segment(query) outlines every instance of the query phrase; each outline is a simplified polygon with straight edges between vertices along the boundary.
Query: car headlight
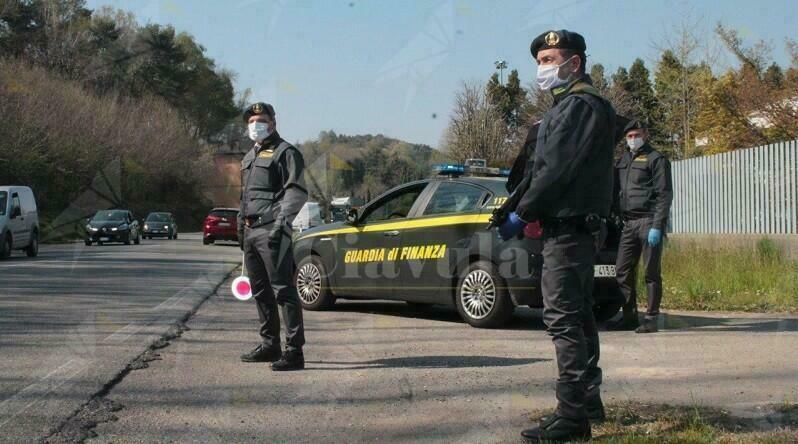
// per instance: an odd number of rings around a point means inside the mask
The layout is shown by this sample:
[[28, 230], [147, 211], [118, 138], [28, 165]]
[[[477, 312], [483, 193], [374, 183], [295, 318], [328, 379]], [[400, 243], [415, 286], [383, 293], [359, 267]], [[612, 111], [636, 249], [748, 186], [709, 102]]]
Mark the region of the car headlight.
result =
[[118, 227], [115, 227], [111, 228], [111, 231], [117, 231], [118, 229]]
[[148, 230], [149, 228], [147, 224], [144, 225], [144, 230]]

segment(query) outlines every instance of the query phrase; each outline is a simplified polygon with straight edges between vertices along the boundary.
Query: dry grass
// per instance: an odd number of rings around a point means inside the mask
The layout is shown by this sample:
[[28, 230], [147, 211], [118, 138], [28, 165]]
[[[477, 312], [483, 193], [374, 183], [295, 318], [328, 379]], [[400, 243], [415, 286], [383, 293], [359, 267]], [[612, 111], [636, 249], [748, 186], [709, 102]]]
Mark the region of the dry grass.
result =
[[[791, 404], [768, 407], [766, 415], [759, 419], [737, 418], [722, 410], [712, 408], [693, 406], [678, 406], [632, 403], [624, 403], [607, 406], [608, 421], [593, 425], [593, 442], [604, 444], [731, 444], [754, 443], [783, 444], [798, 442], [798, 405]], [[546, 413], [541, 412], [532, 416], [536, 419]]]

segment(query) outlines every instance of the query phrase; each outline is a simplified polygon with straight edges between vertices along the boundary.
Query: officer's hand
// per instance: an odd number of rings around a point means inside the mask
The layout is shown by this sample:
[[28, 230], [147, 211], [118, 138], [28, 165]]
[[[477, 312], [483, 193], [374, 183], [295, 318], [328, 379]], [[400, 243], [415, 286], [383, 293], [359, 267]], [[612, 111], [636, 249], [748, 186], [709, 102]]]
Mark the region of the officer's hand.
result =
[[648, 237], [648, 241], [649, 245], [653, 246], [657, 246], [660, 242], [662, 237], [662, 233], [660, 229], [652, 228], [649, 230]]
[[507, 218], [499, 227], [498, 231], [502, 239], [506, 241], [514, 237], [523, 230], [526, 224], [515, 212], [512, 212]]

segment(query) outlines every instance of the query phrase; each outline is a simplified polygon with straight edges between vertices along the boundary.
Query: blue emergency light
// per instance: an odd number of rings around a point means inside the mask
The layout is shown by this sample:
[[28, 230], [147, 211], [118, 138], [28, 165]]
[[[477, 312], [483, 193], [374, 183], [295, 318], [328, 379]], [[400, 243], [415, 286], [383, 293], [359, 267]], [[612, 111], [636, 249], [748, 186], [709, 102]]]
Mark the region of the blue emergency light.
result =
[[467, 175], [471, 176], [504, 177], [508, 177], [510, 173], [510, 168], [492, 168], [475, 165], [452, 164], [447, 163], [433, 165], [433, 171], [440, 175], [449, 175], [454, 176]]

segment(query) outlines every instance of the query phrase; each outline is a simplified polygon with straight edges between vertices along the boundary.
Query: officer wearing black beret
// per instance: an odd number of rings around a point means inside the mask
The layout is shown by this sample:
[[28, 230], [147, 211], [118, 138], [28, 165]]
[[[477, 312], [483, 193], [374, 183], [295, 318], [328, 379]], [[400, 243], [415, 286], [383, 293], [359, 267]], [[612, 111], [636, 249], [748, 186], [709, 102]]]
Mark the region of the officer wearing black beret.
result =
[[[299, 150], [281, 138], [277, 131], [276, 113], [270, 104], [259, 102], [248, 107], [243, 114], [244, 123], [248, 125], [248, 135], [255, 145], [244, 157], [241, 164], [242, 191], [238, 227], [248, 273], [259, 316], [262, 343], [240, 358], [246, 362], [272, 362], [271, 369], [277, 371], [304, 369], [303, 346], [305, 342], [302, 309], [293, 277], [296, 266], [292, 251], [292, 222], [306, 201], [308, 195], [304, 181], [304, 160]], [[285, 325], [286, 349], [281, 353], [280, 334], [280, 313]]]
[[[658, 330], [657, 322], [662, 295], [661, 263], [663, 234], [665, 230], [673, 196], [670, 161], [648, 143], [649, 134], [645, 124], [634, 119], [628, 123], [624, 129], [628, 151], [615, 163], [616, 179], [620, 189], [619, 204], [624, 223], [620, 241], [616, 265], [616, 270], [619, 287], [627, 300], [621, 321], [611, 327], [615, 329], [637, 329], [636, 333], [652, 333]], [[647, 311], [642, 325], [638, 325], [636, 285], [637, 265], [642, 255], [647, 295]]]
[[538, 426], [523, 431], [522, 435], [532, 442], [565, 441], [591, 438], [590, 420], [602, 420], [605, 415], [600, 395], [599, 338], [592, 310], [593, 302], [592, 294], [595, 257], [606, 233], [605, 219], [609, 214], [613, 198], [613, 150], [615, 139], [616, 114], [610, 103], [594, 88], [585, 72], [585, 40], [581, 35], [564, 30], [543, 32], [533, 40], [530, 50], [538, 64], [537, 87], [553, 93], [554, 105], [545, 115], [539, 127], [530, 178], [516, 209], [498, 229], [504, 239], [518, 234], [528, 222], [540, 220], [543, 230], [543, 273], [541, 282], [544, 306], [544, 321], [555, 346], [559, 375], [556, 383], [557, 409], [553, 415], [542, 420]]

